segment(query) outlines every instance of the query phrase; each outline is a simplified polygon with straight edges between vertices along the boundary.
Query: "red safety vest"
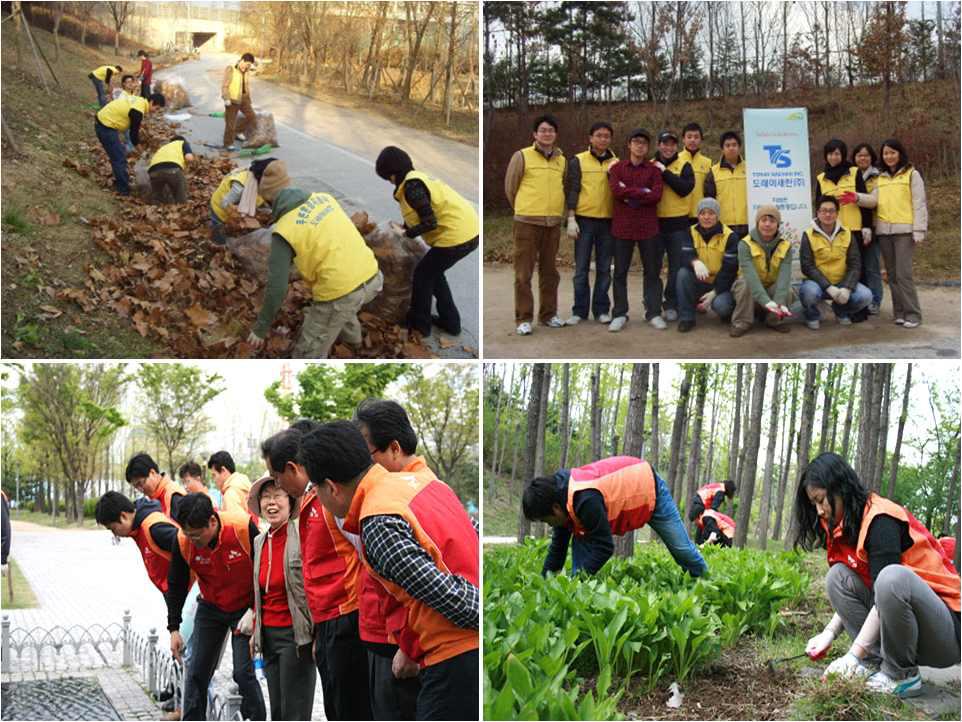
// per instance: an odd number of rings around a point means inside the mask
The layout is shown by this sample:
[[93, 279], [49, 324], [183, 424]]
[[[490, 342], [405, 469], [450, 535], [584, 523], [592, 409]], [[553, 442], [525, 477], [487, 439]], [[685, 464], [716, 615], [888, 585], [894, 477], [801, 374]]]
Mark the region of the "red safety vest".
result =
[[731, 517], [716, 511], [708, 508], [697, 518], [696, 523], [699, 529], [704, 529], [704, 518], [713, 518], [721, 531], [727, 538], [734, 539], [735, 531], [736, 527], [735, 522]]
[[[474, 585], [479, 585], [479, 538], [455, 493], [444, 483], [436, 479], [428, 479], [423, 475], [404, 472], [392, 473], [375, 463], [357, 486], [345, 523], [345, 530], [359, 534], [363, 519], [379, 515], [394, 515], [402, 517], [411, 527], [418, 542], [442, 572], [463, 577]], [[364, 556], [364, 562], [370, 572], [401, 605], [387, 613], [386, 622], [388, 631], [407, 656], [423, 666], [431, 666], [468, 651], [479, 648], [479, 631], [459, 628], [429, 606], [407, 594], [401, 587], [376, 575]]]
[[298, 520], [300, 535], [305, 593], [314, 623], [326, 621], [353, 612], [358, 608], [357, 591], [357, 580], [360, 566], [356, 549], [340, 530], [333, 515], [322, 506], [316, 495], [316, 490], [312, 488], [302, 499]]
[[187, 496], [187, 491], [179, 484], [171, 480], [166, 477], [162, 477], [161, 483], [156, 491], [150, 498], [160, 502], [162, 513], [172, 520], [171, 507], [172, 499], [175, 494]]
[[249, 532], [250, 518], [248, 514], [234, 511], [219, 511], [218, 514], [221, 526], [216, 546], [213, 550], [206, 546], [202, 548], [196, 547], [182, 531], [177, 532], [181, 554], [197, 577], [202, 597], [223, 612], [232, 613], [252, 606], [254, 602], [253, 569]]
[[150, 534], [150, 530], [153, 525], [159, 523], [171, 523], [170, 519], [162, 513], [155, 511], [147, 515], [142, 521], [139, 527], [133, 532], [132, 536], [141, 554], [146, 571], [151, 581], [158, 590], [165, 594], [168, 589], [168, 572], [172, 554], [158, 546]]
[[568, 487], [567, 511], [571, 521], [572, 532], [579, 537], [584, 535], [585, 531], [574, 511], [574, 497], [577, 492], [589, 489], [599, 490], [604, 499], [612, 534], [621, 535], [644, 526], [652, 516], [656, 500], [654, 473], [649, 462], [633, 457], [614, 457], [605, 461], [621, 467], [615, 470], [594, 478], [590, 478], [600, 462], [584, 467], [572, 469]]
[[696, 493], [702, 501], [705, 508], [710, 509], [715, 495], [720, 491], [724, 493], [725, 489], [724, 484], [718, 483], [709, 483], [699, 488]]

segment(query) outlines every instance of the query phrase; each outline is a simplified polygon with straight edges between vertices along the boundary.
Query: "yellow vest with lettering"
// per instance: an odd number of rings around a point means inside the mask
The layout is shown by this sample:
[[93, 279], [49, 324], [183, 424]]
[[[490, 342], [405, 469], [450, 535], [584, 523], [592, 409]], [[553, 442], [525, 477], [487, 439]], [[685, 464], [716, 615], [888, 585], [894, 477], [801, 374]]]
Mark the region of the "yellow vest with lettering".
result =
[[708, 241], [704, 240], [696, 225], [690, 227], [691, 237], [698, 257], [706, 266], [709, 272], [708, 283], [714, 283], [716, 275], [721, 269], [727, 241], [732, 233], [731, 229], [723, 224], [720, 232], [712, 236]]
[[704, 196], [704, 182], [706, 177], [712, 166], [711, 160], [700, 152], [694, 156], [686, 149], [679, 152], [679, 157], [683, 156], [687, 161], [691, 163], [695, 178], [695, 185], [691, 193], [686, 197], [689, 201], [689, 209], [688, 213], [689, 217], [693, 218], [697, 216], [697, 206]]
[[[856, 175], [861, 172], [854, 166], [849, 169], [849, 173], [842, 177], [837, 184], [825, 178], [825, 172], [820, 173], [817, 178], [822, 194], [839, 198], [843, 193], [850, 192], [856, 193]], [[839, 212], [839, 221], [843, 227], [852, 230], [860, 230], [862, 226], [861, 217], [861, 212], [857, 204], [841, 204]]]
[[[663, 183], [662, 195], [657, 205], [657, 218], [689, 217], [689, 199], [678, 195], [667, 183]], [[680, 176], [682, 170], [687, 161], [680, 152], [673, 163], [665, 168], [669, 171]]]
[[[231, 182], [237, 182], [245, 187], [251, 176], [250, 171], [246, 169], [236, 169], [224, 177], [212, 195], [210, 204], [213, 212], [222, 222], [226, 222], [227, 218], [227, 211], [220, 206], [222, 199], [229, 193]], [[260, 206], [264, 204], [265, 200], [258, 194], [255, 205]]]
[[912, 168], [908, 166], [898, 172], [894, 179], [885, 173], [878, 176], [878, 203], [876, 211], [878, 220], [891, 224], [903, 224], [912, 225], [914, 221], [914, 213], [912, 201], [911, 180]]
[[232, 72], [232, 76], [228, 86], [228, 94], [231, 101], [239, 102], [242, 98], [244, 87], [245, 74], [240, 71], [236, 66], [231, 67]]
[[716, 197], [721, 209], [720, 219], [724, 224], [733, 225], [748, 225], [748, 214], [746, 168], [744, 160], [740, 160], [734, 169], [721, 166], [721, 162], [714, 164], [711, 169], [716, 189]]
[[409, 180], [416, 179], [422, 181], [427, 187], [430, 194], [431, 205], [437, 220], [437, 228], [421, 235], [429, 246], [442, 248], [458, 246], [471, 240], [479, 235], [479, 223], [478, 216], [471, 204], [444, 182], [418, 171], [411, 170], [393, 195], [400, 205], [403, 218], [408, 227], [413, 227], [421, 223], [417, 211], [408, 204], [404, 195], [404, 186]]
[[770, 263], [767, 263], [765, 250], [748, 234], [743, 240], [749, 247], [755, 269], [762, 284], [766, 289], [775, 283], [777, 279], [781, 263], [789, 254], [791, 250], [791, 243], [786, 239], [780, 238], [775, 250], [771, 257]]
[[549, 160], [533, 146], [521, 150], [524, 161], [524, 172], [515, 199], [514, 215], [525, 216], [562, 217], [564, 213], [564, 195], [563, 182], [566, 169], [566, 160], [558, 149]]
[[150, 162], [149, 169], [161, 163], [175, 163], [182, 169], [186, 169], [186, 162], [184, 158], [183, 145], [185, 141], [175, 140], [160, 147], [152, 157]]
[[120, 131], [127, 131], [130, 127], [129, 110], [135, 109], [142, 113], [145, 119], [149, 109], [149, 103], [145, 98], [127, 95], [123, 95], [115, 100], [111, 101], [98, 111], [96, 117], [103, 126]]
[[852, 240], [852, 235], [850, 230], [843, 227], [831, 242], [823, 235], [810, 228], [805, 230], [804, 232], [809, 241], [814, 258], [816, 266], [831, 284], [838, 284], [845, 276], [847, 268], [847, 253]]
[[294, 263], [301, 276], [312, 288], [314, 301], [329, 301], [345, 296], [373, 277], [379, 270], [376, 258], [349, 217], [331, 195], [324, 193], [313, 193], [304, 203], [283, 215], [273, 226], [273, 231], [285, 239], [295, 251]]
[[608, 172], [611, 166], [619, 161], [615, 155], [608, 159], [600, 162], [590, 149], [575, 155], [579, 160], [581, 171], [581, 187], [575, 212], [578, 215], [593, 218], [611, 218], [613, 214], [613, 198], [608, 179]]
[[106, 74], [109, 69], [113, 73], [117, 73], [115, 66], [104, 65], [99, 67], [92, 71], [92, 74], [98, 79], [106, 83]]

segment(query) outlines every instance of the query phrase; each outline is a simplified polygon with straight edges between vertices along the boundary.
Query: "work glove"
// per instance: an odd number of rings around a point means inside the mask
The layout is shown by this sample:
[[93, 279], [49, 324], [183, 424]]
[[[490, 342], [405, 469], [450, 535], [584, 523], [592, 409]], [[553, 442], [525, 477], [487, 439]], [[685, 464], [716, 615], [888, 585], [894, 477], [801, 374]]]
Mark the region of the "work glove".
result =
[[247, 343], [251, 346], [256, 349], [260, 349], [264, 344], [264, 339], [259, 336], [252, 330], [247, 338]]
[[920, 244], [924, 241], [925, 237], [925, 231], [913, 231], [912, 235], [914, 244]]
[[849, 191], [841, 194], [838, 198], [840, 204], [844, 205], [849, 204], [853, 204], [857, 203], [858, 198], [857, 193]]
[[837, 298], [840, 291], [839, 287], [834, 285], [830, 285], [825, 289], [825, 293], [827, 293], [832, 300], [837, 302]]
[[716, 541], [717, 537], [717, 533], [713, 531], [714, 532], [711, 532], [707, 540], [708, 543], [713, 543]]
[[805, 652], [811, 659], [816, 659], [824, 655], [832, 645], [835, 637], [834, 633], [830, 629], [826, 629], [808, 640], [805, 650]]
[[836, 304], [843, 306], [848, 303], [851, 294], [851, 290], [845, 287], [839, 288], [839, 290], [835, 298]]
[[790, 317], [793, 315], [790, 310], [786, 305], [779, 305], [779, 315], [783, 318]]
[[780, 306], [774, 301], [770, 301], [763, 306], [768, 312], [776, 315], [777, 316], [781, 314]]
[[860, 660], [850, 651], [842, 657], [833, 661], [824, 672], [822, 676], [823, 679], [833, 674], [844, 678], [853, 678], [857, 676], [867, 677], [873, 674], [871, 670], [862, 664]]
[[872, 229], [868, 228], [861, 229], [862, 241], [863, 245], [867, 246], [871, 243], [872, 239]]
[[716, 291], [713, 289], [701, 296], [697, 305], [697, 310], [704, 313], [710, 308], [713, 301], [716, 296]]
[[692, 262], [692, 266], [697, 279], [704, 282], [709, 277], [709, 271], [705, 263], [698, 259], [697, 259]]
[[574, 216], [569, 216], [567, 222], [567, 234], [570, 239], [575, 240], [578, 236], [580, 232], [580, 229]]

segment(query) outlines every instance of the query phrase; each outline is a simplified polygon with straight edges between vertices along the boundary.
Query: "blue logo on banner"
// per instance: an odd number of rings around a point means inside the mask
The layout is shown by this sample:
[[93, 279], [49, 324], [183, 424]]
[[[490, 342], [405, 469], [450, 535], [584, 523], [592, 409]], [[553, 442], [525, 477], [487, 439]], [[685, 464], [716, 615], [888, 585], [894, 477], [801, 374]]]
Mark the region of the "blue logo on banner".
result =
[[791, 167], [790, 149], [783, 149], [781, 145], [766, 145], [762, 148], [768, 152], [770, 161], [777, 169]]

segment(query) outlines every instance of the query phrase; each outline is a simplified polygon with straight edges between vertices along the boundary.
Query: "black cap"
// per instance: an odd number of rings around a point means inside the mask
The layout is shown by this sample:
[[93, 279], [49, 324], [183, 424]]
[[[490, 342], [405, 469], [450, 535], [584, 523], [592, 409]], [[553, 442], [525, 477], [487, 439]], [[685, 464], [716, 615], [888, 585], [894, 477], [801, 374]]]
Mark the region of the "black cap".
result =
[[651, 137], [648, 131], [642, 128], [637, 128], [632, 131], [628, 137], [629, 143], [633, 138], [640, 137], [645, 138], [650, 145]]
[[677, 135], [672, 131], [668, 130], [664, 130], [659, 133], [658, 138], [659, 143], [666, 141], [664, 140], [673, 139], [677, 144], [678, 140]]

